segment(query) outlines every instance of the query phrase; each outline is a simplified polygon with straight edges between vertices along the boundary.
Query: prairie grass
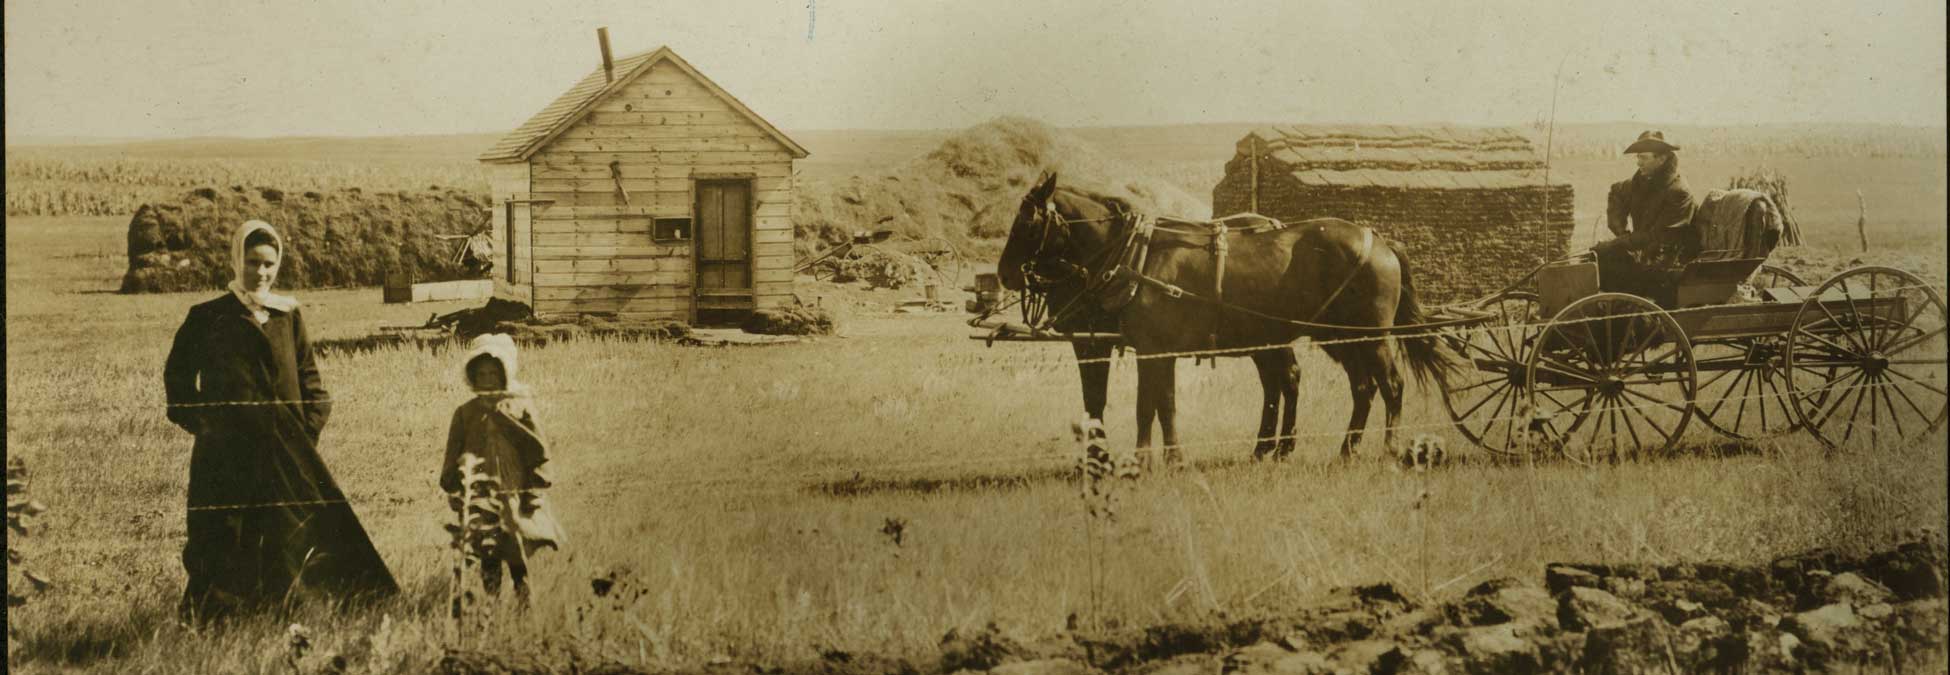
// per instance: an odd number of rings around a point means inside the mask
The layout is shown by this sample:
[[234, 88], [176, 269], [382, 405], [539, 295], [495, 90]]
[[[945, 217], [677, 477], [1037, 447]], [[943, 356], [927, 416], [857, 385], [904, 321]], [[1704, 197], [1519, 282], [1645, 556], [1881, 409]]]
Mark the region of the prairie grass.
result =
[[[1602, 468], [1457, 466], [1422, 474], [1398, 474], [1373, 461], [1346, 467], [1330, 462], [1348, 406], [1341, 374], [1315, 350], [1303, 350], [1302, 447], [1290, 464], [1246, 463], [1260, 395], [1244, 360], [1179, 370], [1181, 429], [1197, 471], [1138, 482], [1121, 489], [1117, 525], [1101, 533], [1102, 568], [1092, 568], [1084, 507], [1066, 473], [1075, 465], [1076, 376], [1061, 345], [979, 346], [953, 316], [860, 316], [837, 338], [746, 351], [584, 340], [526, 352], [522, 377], [538, 391], [538, 416], [554, 447], [554, 502], [572, 545], [535, 561], [531, 609], [491, 611], [467, 633], [468, 646], [555, 659], [609, 660], [646, 668], [695, 665], [720, 655], [763, 662], [814, 657], [823, 648], [929, 657], [944, 632], [997, 621], [1040, 634], [1061, 630], [1073, 613], [1088, 624], [1133, 624], [1283, 610], [1338, 585], [1388, 581], [1414, 597], [1450, 598], [1487, 577], [1514, 576], [1534, 582], [1546, 562], [1562, 560], [1756, 560], [1817, 546], [1869, 548], [1950, 517], [1943, 434], [1884, 454], [1825, 457], [1807, 437], [1792, 436], [1729, 459], [1694, 457]], [[314, 646], [307, 670], [338, 653], [358, 672], [424, 672], [453, 641], [447, 621], [450, 568], [445, 497], [435, 482], [448, 415], [466, 396], [453, 355], [394, 349], [324, 358], [325, 381], [338, 401], [322, 451], [405, 592], [385, 605], [340, 613], [305, 606], [291, 616], [194, 631], [174, 623], [190, 438], [164, 422], [159, 369], [172, 331], [202, 294], [105, 295], [119, 273], [116, 218], [7, 220], [8, 449], [33, 467], [35, 495], [50, 507], [45, 529], [19, 546], [57, 585], [7, 618], [20, 635], [12, 664], [19, 672], [136, 671], [167, 673], [285, 672], [287, 624], [306, 625]], [[304, 293], [318, 338], [352, 336], [452, 307], [380, 305], [378, 289]], [[1131, 444], [1134, 367], [1125, 359], [1112, 372], [1110, 442]], [[1435, 430], [1455, 455], [1469, 452], [1425, 390], [1412, 398], [1404, 424]], [[882, 531], [893, 517], [904, 522], [900, 544]], [[1383, 456], [1378, 433], [1362, 449], [1368, 458]], [[604, 596], [591, 591], [597, 578], [617, 580]], [[1109, 580], [1092, 603], [1092, 573]]]

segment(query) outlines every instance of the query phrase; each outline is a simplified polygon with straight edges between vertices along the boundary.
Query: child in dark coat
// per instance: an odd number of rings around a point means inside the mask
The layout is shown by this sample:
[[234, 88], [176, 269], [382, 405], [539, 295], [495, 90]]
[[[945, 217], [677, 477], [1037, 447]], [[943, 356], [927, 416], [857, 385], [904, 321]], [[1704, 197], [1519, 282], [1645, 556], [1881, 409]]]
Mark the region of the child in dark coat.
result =
[[517, 364], [515, 345], [509, 335], [483, 335], [474, 341], [464, 360], [464, 377], [476, 396], [459, 407], [453, 415], [439, 481], [457, 512], [465, 506], [463, 467], [471, 458], [479, 461], [472, 470], [495, 480], [499, 491], [495, 494], [502, 516], [494, 537], [493, 558], [481, 560], [482, 587], [490, 594], [498, 593], [504, 563], [520, 598], [527, 599], [527, 560], [540, 548], [559, 548], [567, 540], [543, 498], [542, 491], [552, 484], [545, 467], [549, 458], [533, 409], [530, 389], [516, 380]]

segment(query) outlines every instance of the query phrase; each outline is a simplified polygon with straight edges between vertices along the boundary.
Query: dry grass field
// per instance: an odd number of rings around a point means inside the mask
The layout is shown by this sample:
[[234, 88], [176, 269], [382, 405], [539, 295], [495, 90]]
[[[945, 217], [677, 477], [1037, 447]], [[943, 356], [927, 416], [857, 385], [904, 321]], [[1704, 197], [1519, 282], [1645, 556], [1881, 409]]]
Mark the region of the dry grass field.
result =
[[[392, 603], [336, 616], [316, 609], [199, 632], [174, 622], [190, 438], [164, 421], [160, 370], [170, 336], [189, 307], [211, 293], [124, 296], [111, 293], [124, 270], [124, 217], [9, 217], [6, 222], [7, 453], [27, 461], [34, 495], [52, 510], [19, 548], [56, 586], [7, 614], [16, 672], [288, 673], [286, 624], [307, 625], [316, 648], [297, 669], [320, 673], [339, 654], [353, 673], [426, 672], [449, 646], [578, 663], [612, 662], [649, 670], [722, 662], [780, 663], [841, 649], [931, 660], [944, 633], [1000, 622], [1040, 636], [1078, 623], [1144, 625], [1293, 609], [1339, 586], [1388, 581], [1418, 600], [1445, 600], [1490, 577], [1536, 578], [1549, 561], [1759, 561], [1816, 547], [1869, 551], [1950, 518], [1944, 435], [1880, 453], [1827, 456], [1809, 439], [1795, 435], [1728, 457], [1712, 457], [1715, 440], [1696, 424], [1684, 457], [1615, 466], [1508, 468], [1472, 462], [1424, 474], [1391, 472], [1381, 460], [1346, 466], [1330, 461], [1348, 406], [1340, 371], [1315, 350], [1303, 349], [1302, 447], [1287, 464], [1247, 463], [1260, 392], [1245, 361], [1179, 367], [1182, 432], [1196, 470], [1127, 485], [1115, 526], [1091, 526], [1069, 473], [1077, 457], [1067, 429], [1080, 407], [1067, 347], [971, 342], [959, 316], [855, 312], [840, 338], [738, 350], [595, 341], [554, 344], [522, 356], [556, 455], [554, 498], [572, 545], [537, 561], [533, 607], [503, 607], [459, 631], [444, 616], [452, 556], [441, 527], [450, 515], [434, 479], [449, 412], [464, 399], [452, 354], [395, 349], [326, 356], [320, 364], [337, 404], [322, 451], [406, 593]], [[1943, 279], [1944, 173], [1941, 159], [1783, 160], [1804, 227], [1821, 247], [1852, 247], [1856, 187], [1869, 199], [1871, 262], [1891, 261]], [[458, 305], [382, 306], [377, 288], [304, 293], [315, 339], [357, 336]], [[1443, 437], [1452, 451], [1466, 448], [1430, 391], [1413, 389], [1405, 425]], [[1624, 160], [1565, 160], [1586, 223], [1595, 186], [1625, 175]], [[1112, 370], [1111, 439], [1129, 445], [1135, 368], [1127, 358]], [[1755, 160], [1715, 159], [1687, 165], [1695, 185], [1717, 185]], [[1154, 166], [1189, 183], [1217, 177], [1217, 163], [1162, 156]], [[866, 163], [899, 150], [867, 148], [852, 155]], [[599, 597], [590, 582], [601, 577], [622, 583]], [[1383, 454], [1377, 434], [1362, 448], [1370, 461]]]

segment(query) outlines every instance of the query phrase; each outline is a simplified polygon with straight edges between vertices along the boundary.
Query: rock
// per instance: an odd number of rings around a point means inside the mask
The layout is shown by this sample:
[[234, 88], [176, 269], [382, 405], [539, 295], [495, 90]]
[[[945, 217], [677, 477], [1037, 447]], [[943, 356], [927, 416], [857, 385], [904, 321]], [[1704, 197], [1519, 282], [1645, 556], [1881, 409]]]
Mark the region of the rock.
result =
[[1472, 673], [1533, 673], [1543, 671], [1536, 646], [1516, 636], [1514, 624], [1505, 624], [1469, 629], [1463, 633], [1461, 640], [1465, 656], [1465, 668]]
[[1206, 654], [1182, 655], [1169, 660], [1142, 665], [1126, 671], [1130, 675], [1211, 675], [1221, 664], [1210, 655]]
[[1472, 588], [1462, 600], [1447, 608], [1446, 612], [1452, 622], [1465, 626], [1481, 626], [1505, 623], [1550, 623], [1555, 621], [1558, 603], [1547, 593], [1539, 588], [1516, 586], [1496, 580]]
[[1586, 636], [1583, 652], [1578, 659], [1578, 669], [1587, 673], [1635, 673], [1665, 670], [1671, 662], [1659, 620], [1650, 616], [1643, 616], [1637, 619], [1621, 623], [1615, 622], [1592, 626]]
[[1682, 636], [1702, 638], [1715, 638], [1730, 634], [1730, 626], [1724, 621], [1716, 617], [1706, 616], [1682, 623], [1678, 628]]
[[1557, 615], [1561, 627], [1568, 631], [1588, 631], [1598, 627], [1622, 624], [1633, 619], [1636, 613], [1633, 607], [1609, 593], [1595, 588], [1574, 586], [1559, 597]]
[[1816, 609], [1792, 615], [1783, 621], [1781, 627], [1784, 632], [1797, 638], [1803, 648], [1798, 650], [1797, 657], [1817, 667], [1832, 661], [1852, 662], [1864, 656], [1881, 655], [1886, 645], [1873, 626], [1865, 623], [1847, 602], [1839, 602]]
[[1565, 592], [1574, 587], [1602, 588], [1602, 580], [1597, 574], [1566, 565], [1558, 564], [1548, 565], [1545, 573], [1546, 587], [1551, 595], [1556, 596]]
[[1942, 564], [1927, 544], [1911, 543], [1871, 561], [1870, 576], [1879, 581], [1900, 600], [1909, 601], [1945, 597], [1945, 591]]
[[1645, 596], [1647, 585], [1643, 579], [1613, 576], [1602, 578], [1602, 588], [1608, 592], [1620, 598], [1635, 599]]
[[1254, 673], [1321, 675], [1333, 673], [1334, 669], [1326, 657], [1317, 652], [1294, 652], [1279, 644], [1268, 642], [1263, 642], [1234, 651], [1224, 657], [1221, 673], [1256, 674]]
[[1712, 671], [1727, 672], [1735, 670], [1748, 659], [1749, 650], [1747, 641], [1734, 632], [1731, 625], [1717, 617], [1707, 616], [1688, 621], [1678, 627], [1672, 640], [1675, 655], [1682, 670], [1694, 672]]
[[1398, 672], [1402, 664], [1407, 661], [1407, 656], [1395, 642], [1387, 640], [1362, 640], [1341, 645], [1330, 654], [1330, 660], [1337, 666], [1337, 670], [1344, 672], [1375, 673], [1391, 673]]
[[1860, 607], [1887, 602], [1894, 597], [1890, 591], [1880, 584], [1865, 578], [1852, 572], [1837, 574], [1818, 587], [1817, 595], [1826, 605], [1845, 602]]
[[958, 670], [987, 670], [1008, 662], [1028, 660], [1035, 658], [1019, 637], [991, 623], [983, 628], [965, 633], [951, 629], [942, 639], [939, 647], [941, 652], [941, 670], [946, 673]]
[[1098, 671], [1077, 662], [1060, 659], [1039, 660], [1010, 663], [993, 668], [987, 672], [991, 675], [1088, 675]]
[[1862, 618], [1873, 621], [1880, 621], [1892, 615], [1894, 610], [1888, 603], [1878, 603], [1862, 607], [1857, 610], [1857, 614]]
[[1683, 598], [1673, 598], [1659, 601], [1650, 605], [1653, 610], [1670, 623], [1678, 625], [1710, 615], [1705, 606], [1699, 603]]

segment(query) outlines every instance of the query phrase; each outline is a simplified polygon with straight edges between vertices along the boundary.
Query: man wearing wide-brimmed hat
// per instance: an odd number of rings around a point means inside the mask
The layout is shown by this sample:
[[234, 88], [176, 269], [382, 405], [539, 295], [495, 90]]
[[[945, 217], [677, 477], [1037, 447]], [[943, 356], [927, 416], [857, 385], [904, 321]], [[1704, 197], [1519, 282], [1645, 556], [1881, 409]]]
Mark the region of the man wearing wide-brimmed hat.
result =
[[1635, 157], [1638, 169], [1630, 179], [1612, 184], [1608, 201], [1608, 225], [1615, 238], [1593, 247], [1600, 261], [1601, 286], [1608, 290], [1632, 293], [1658, 300], [1663, 287], [1656, 271], [1668, 268], [1698, 253], [1698, 237], [1689, 226], [1698, 204], [1679, 171], [1676, 145], [1667, 142], [1661, 131], [1644, 131], [1624, 152]]

